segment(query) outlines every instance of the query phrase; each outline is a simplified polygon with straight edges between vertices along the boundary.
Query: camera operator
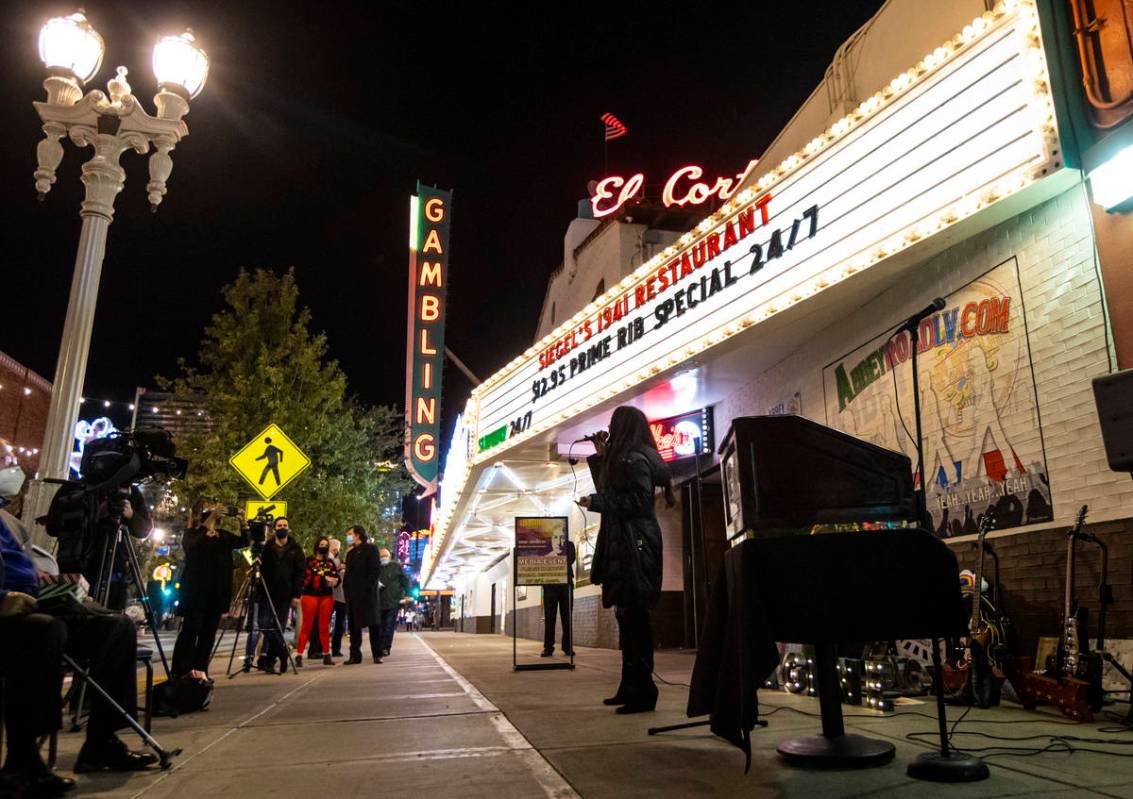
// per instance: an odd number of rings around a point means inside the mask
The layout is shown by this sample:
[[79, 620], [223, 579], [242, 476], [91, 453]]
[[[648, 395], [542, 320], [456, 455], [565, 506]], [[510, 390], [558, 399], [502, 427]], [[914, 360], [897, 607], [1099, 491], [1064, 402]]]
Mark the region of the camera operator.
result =
[[[26, 546], [21, 522], [0, 509], [0, 674], [5, 678], [4, 713], [8, 744], [1, 786], [13, 788], [15, 795], [58, 796], [74, 787], [74, 780], [54, 775], [41, 760], [36, 739], [62, 727], [62, 659], [64, 653], [91, 663], [91, 675], [120, 706], [133, 713], [137, 703], [136, 666], [136, 633], [133, 622], [122, 615], [109, 613], [90, 602], [86, 605], [62, 597], [38, 603], [39, 571]], [[146, 768], [158, 759], [152, 754], [131, 752], [115, 733], [125, 725], [124, 718], [98, 695], [94, 695], [84, 744], [74, 768], [76, 772], [105, 770], [128, 771]], [[23, 474], [17, 465], [6, 465], [0, 472], [0, 506], [20, 491]]]
[[[285, 627], [291, 610], [298, 610], [305, 575], [306, 557], [300, 545], [290, 537], [289, 519], [281, 516], [274, 521], [274, 539], [265, 545], [261, 558], [263, 581], [269, 596], [260, 598], [257, 623], [264, 638], [264, 644], [257, 667], [272, 674], [276, 659], [280, 661], [280, 673], [286, 672], [288, 660], [287, 648], [276, 626], [272, 611], [273, 606], [281, 629]], [[270, 597], [271, 605], [266, 602]]]
[[[138, 486], [131, 484], [122, 485], [112, 493], [98, 499], [96, 520], [89, 541], [84, 542], [80, 550], [73, 550], [60, 542], [60, 566], [64, 573], [81, 572], [93, 590], [97, 587], [103, 552], [111, 545], [120, 523], [127, 527], [130, 537], [141, 540], [146, 538], [151, 532], [153, 525], [144, 497]], [[105, 607], [119, 611], [124, 610], [127, 600], [126, 574], [128, 553], [121, 545], [115, 549], [113, 564], [108, 565], [110, 588]]]
[[[178, 612], [184, 619], [175, 645], [172, 662], [172, 676], [182, 676], [192, 671], [208, 672], [210, 658], [221, 616], [229, 608], [232, 598], [233, 552], [249, 545], [246, 528], [238, 535], [219, 529], [218, 522], [226, 508], [210, 500], [198, 500], [192, 508], [189, 528], [184, 534], [182, 543], [185, 559]], [[242, 517], [236, 512], [237, 521], [242, 523]], [[235, 508], [227, 508], [229, 513], [235, 513]]]

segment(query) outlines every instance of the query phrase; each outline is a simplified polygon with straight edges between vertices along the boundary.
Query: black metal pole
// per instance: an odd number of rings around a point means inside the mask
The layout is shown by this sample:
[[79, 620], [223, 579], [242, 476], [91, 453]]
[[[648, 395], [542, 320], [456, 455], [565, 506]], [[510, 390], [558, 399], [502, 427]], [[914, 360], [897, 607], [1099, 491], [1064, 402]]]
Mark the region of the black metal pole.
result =
[[917, 457], [917, 466], [920, 482], [919, 490], [916, 492], [917, 516], [918, 525], [931, 532], [931, 527], [927, 519], [927, 478], [924, 467], [921, 401], [919, 386], [918, 352], [919, 348], [919, 324], [909, 327], [912, 349], [911, 360], [913, 393], [914, 397], [914, 414]]

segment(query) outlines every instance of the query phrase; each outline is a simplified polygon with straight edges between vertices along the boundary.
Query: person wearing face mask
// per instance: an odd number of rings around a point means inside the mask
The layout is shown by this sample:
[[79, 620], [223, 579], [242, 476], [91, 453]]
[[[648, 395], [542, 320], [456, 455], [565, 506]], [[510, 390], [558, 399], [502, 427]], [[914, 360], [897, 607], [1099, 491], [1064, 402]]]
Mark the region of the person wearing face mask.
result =
[[232, 597], [233, 552], [249, 545], [247, 532], [237, 535], [218, 528], [219, 515], [217, 502], [199, 499], [193, 506], [190, 516], [190, 527], [181, 539], [185, 560], [181, 580], [182, 586], [177, 610], [183, 621], [173, 652], [172, 676], [181, 676], [193, 671], [208, 672], [210, 658], [221, 616], [229, 607]]
[[342, 578], [346, 567], [340, 555], [342, 545], [340, 540], [332, 537], [329, 541], [330, 550], [329, 557], [335, 564], [338, 570], [339, 582], [334, 586], [333, 593], [334, 618], [332, 636], [332, 657], [343, 657], [341, 646], [346, 627], [347, 608]]
[[[53, 797], [75, 788], [75, 781], [53, 773], [41, 759], [37, 740], [62, 727], [62, 669], [64, 653], [91, 663], [91, 676], [122, 708], [133, 709], [137, 704], [136, 663], [136, 633], [133, 622], [123, 615], [103, 612], [72, 613], [65, 604], [39, 599], [40, 572], [53, 560], [49, 555], [39, 553], [26, 543], [27, 535], [18, 519], [2, 508], [22, 487], [23, 471], [11, 461], [0, 468], [0, 675], [4, 682], [4, 718], [7, 752], [0, 778], [0, 795]], [[85, 740], [73, 767], [76, 773], [107, 770], [120, 772], [144, 769], [157, 762], [156, 755], [130, 751], [116, 733], [125, 725], [121, 713], [97, 695], [92, 698]], [[7, 444], [0, 438], [0, 448]]]
[[[299, 611], [305, 574], [306, 558], [300, 545], [290, 537], [289, 521], [285, 516], [275, 519], [273, 539], [265, 545], [261, 558], [263, 582], [272, 605], [260, 598], [258, 624], [264, 638], [264, 642], [257, 668], [273, 674], [276, 660], [280, 662], [280, 673], [286, 673], [288, 658], [288, 651], [280, 633], [280, 628], [286, 627], [291, 610]], [[280, 625], [278, 629], [272, 612], [273, 607]]]
[[390, 656], [398, 613], [402, 600], [408, 594], [409, 582], [404, 570], [399, 562], [393, 559], [390, 550], [383, 548], [379, 551], [381, 568], [379, 574], [383, 656]]
[[312, 627], [318, 622], [318, 635], [321, 641], [324, 665], [334, 665], [330, 652], [329, 620], [334, 604], [333, 589], [339, 582], [337, 565], [329, 557], [330, 548], [328, 538], [320, 538], [316, 544], [313, 556], [307, 559], [301, 600], [302, 606], [302, 622], [297, 645], [296, 666], [303, 666], [302, 655], [311, 636]]
[[350, 656], [343, 665], [353, 665], [362, 663], [361, 642], [363, 628], [369, 631], [371, 653], [375, 664], [381, 663], [382, 641], [380, 600], [378, 591], [379, 575], [381, 569], [380, 556], [378, 548], [368, 541], [365, 528], [360, 525], [353, 525], [347, 532], [347, 541], [350, 546], [346, 556], [346, 568], [344, 578], [344, 590], [348, 606], [350, 645]]

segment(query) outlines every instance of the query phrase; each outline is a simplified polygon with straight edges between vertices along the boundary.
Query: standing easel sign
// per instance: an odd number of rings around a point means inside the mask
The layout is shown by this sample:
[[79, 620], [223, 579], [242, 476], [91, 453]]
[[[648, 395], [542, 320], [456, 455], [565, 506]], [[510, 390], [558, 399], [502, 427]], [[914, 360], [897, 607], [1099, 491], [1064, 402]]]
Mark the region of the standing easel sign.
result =
[[515, 517], [515, 547], [513, 553], [513, 670], [574, 669], [572, 651], [569, 662], [557, 661], [543, 663], [521, 664], [517, 663], [517, 624], [518, 618], [516, 593], [518, 586], [567, 586], [568, 606], [567, 616], [573, 628], [573, 592], [569, 591], [570, 579], [570, 567], [566, 546], [569, 539], [568, 517]]

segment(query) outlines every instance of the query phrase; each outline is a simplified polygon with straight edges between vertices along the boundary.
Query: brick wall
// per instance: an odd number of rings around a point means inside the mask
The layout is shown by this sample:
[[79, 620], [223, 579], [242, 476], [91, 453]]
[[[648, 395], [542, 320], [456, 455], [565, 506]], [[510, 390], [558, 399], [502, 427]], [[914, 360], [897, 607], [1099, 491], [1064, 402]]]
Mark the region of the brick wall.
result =
[[[1065, 527], [1026, 534], [1012, 535], [989, 539], [1001, 561], [1001, 576], [1004, 608], [1016, 628], [1020, 654], [1034, 655], [1038, 636], [1058, 636], [1061, 631], [1065, 583], [1065, 562], [1066, 544]], [[1133, 523], [1127, 520], [1086, 525], [1086, 530], [1102, 539], [1109, 549], [1108, 583], [1112, 586], [1114, 601], [1109, 607], [1106, 625], [1107, 639], [1133, 639]], [[1098, 590], [1101, 568], [1100, 548], [1079, 542], [1077, 548], [1075, 594], [1080, 603], [1089, 609], [1088, 634], [1091, 642], [1095, 641], [1098, 607]], [[952, 544], [962, 567], [975, 570], [977, 551], [973, 544]], [[993, 561], [989, 557], [985, 561], [985, 577], [992, 583]]]
[[38, 453], [32, 453], [27, 450], [38, 450], [42, 444], [50, 401], [51, 383], [4, 353], [0, 352], [0, 435], [8, 440], [14, 448], [24, 447], [25, 452], [16, 452], [21, 466], [30, 478], [38, 468]]

